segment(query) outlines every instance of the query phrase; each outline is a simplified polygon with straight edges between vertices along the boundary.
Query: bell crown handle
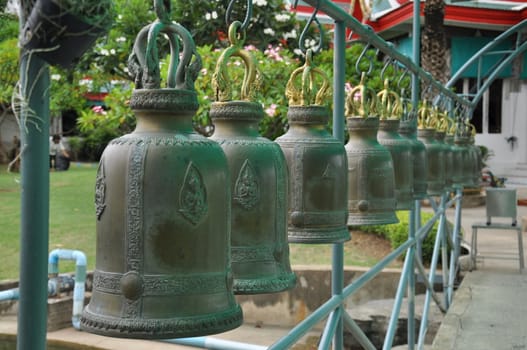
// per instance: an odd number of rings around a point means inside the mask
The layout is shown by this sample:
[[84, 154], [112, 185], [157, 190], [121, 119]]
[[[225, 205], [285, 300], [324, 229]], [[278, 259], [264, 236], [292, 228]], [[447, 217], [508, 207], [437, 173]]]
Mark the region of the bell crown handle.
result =
[[241, 48], [245, 41], [245, 32], [242, 28], [242, 23], [238, 21], [234, 21], [229, 27], [229, 32], [228, 34], [231, 45], [223, 51], [218, 60], [215, 71], [212, 78], [212, 82], [216, 97], [216, 101], [222, 102], [233, 100], [232, 80], [228, 73], [227, 63], [233, 57], [240, 57], [245, 66], [244, 76], [240, 93], [240, 100], [253, 100], [260, 83], [260, 76], [257, 67], [256, 59], [253, 54]]
[[418, 127], [421, 129], [426, 129], [430, 128], [434, 129], [437, 127], [438, 119], [437, 115], [438, 111], [436, 106], [432, 107], [428, 105], [428, 101], [424, 100], [421, 106], [418, 110]]
[[394, 91], [389, 88], [389, 80], [385, 78], [384, 83], [384, 89], [378, 92], [377, 95], [378, 98], [379, 116], [382, 119], [399, 119], [402, 113], [402, 109], [400, 96]]
[[[311, 49], [308, 49], [306, 53], [306, 60], [303, 66], [294, 70], [290, 78], [287, 83], [285, 94], [289, 101], [290, 106], [324, 105], [326, 100], [330, 95], [330, 85], [328, 75], [322, 70], [314, 66], [312, 59], [313, 53]], [[316, 79], [317, 75], [320, 79], [321, 85], [317, 92], [316, 85]], [[299, 88], [296, 82], [297, 78], [301, 73], [301, 83]]]
[[365, 85], [365, 81], [366, 73], [362, 72], [360, 83], [355, 87], [348, 92], [346, 99], [346, 115], [352, 115], [361, 117], [366, 118], [372, 114], [377, 113], [377, 105], [378, 101], [377, 96], [374, 90], [370, 88]]
[[134, 42], [133, 51], [128, 60], [128, 69], [135, 82], [137, 89], [157, 89], [161, 88], [161, 82], [159, 64], [159, 54], [157, 46], [157, 38], [162, 33], [167, 35], [170, 46], [170, 61], [167, 78], [166, 88], [179, 89], [194, 90], [194, 83], [202, 66], [201, 58], [196, 50], [195, 44], [191, 35], [186, 28], [175, 22], [170, 21], [169, 17], [170, 11], [170, 2], [166, 0], [155, 0], [155, 7], [158, 18], [155, 22], [148, 25], [141, 29]]

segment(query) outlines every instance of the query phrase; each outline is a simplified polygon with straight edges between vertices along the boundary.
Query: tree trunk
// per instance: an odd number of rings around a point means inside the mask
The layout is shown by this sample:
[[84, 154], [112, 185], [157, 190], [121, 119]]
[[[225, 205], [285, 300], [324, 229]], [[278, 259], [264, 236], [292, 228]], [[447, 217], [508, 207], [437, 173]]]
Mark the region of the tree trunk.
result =
[[446, 33], [444, 25], [444, 9], [445, 5], [444, 0], [426, 0], [424, 8], [424, 26], [421, 38], [421, 64], [423, 69], [431, 73], [434, 78], [444, 84], [448, 81], [449, 76], [447, 54], [447, 48]]

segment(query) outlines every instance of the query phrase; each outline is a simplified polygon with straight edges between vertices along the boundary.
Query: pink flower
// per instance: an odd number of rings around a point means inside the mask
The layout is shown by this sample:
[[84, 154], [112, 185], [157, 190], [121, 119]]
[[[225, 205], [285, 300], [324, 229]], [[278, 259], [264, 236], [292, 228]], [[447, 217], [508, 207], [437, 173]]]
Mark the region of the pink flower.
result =
[[92, 109], [93, 112], [97, 114], [99, 114], [106, 115], [107, 113], [102, 106], [93, 106]]
[[270, 116], [270, 117], [274, 117], [276, 115], [276, 111], [278, 106], [276, 104], [272, 104], [266, 109], [265, 110], [266, 114]]

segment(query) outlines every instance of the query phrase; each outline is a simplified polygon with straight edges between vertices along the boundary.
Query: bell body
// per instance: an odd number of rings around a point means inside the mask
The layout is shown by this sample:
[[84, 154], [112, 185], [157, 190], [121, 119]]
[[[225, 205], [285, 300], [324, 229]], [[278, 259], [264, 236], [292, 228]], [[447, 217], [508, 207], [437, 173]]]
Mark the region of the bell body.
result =
[[418, 129], [418, 137], [420, 141], [422, 141], [426, 149], [428, 170], [427, 173], [428, 174], [427, 179], [428, 184], [427, 191], [428, 195], [435, 196], [441, 195], [445, 188], [445, 164], [443, 147], [436, 141], [435, 137], [436, 129]]
[[453, 190], [458, 189], [462, 187], [462, 166], [463, 168], [462, 160], [463, 162], [462, 155], [462, 148], [456, 145], [454, 141], [454, 135], [449, 135], [447, 134], [445, 138], [445, 143], [450, 147], [451, 157], [451, 183]]
[[461, 149], [460, 153], [460, 157], [462, 161], [461, 176], [461, 183], [463, 187], [474, 187], [473, 176], [474, 162], [475, 160], [471, 151], [469, 143], [469, 138], [465, 136], [456, 136], [454, 140], [455, 144]]
[[437, 141], [443, 149], [444, 160], [445, 168], [445, 191], [453, 191], [453, 154], [450, 147], [445, 140], [446, 136], [446, 133], [441, 131], [436, 131], [435, 137]]
[[290, 267], [287, 234], [288, 172], [284, 156], [279, 146], [275, 143], [258, 135], [258, 123], [264, 115], [260, 104], [246, 101], [213, 102], [210, 115], [216, 129], [211, 139], [218, 142], [226, 154], [231, 175], [230, 185], [232, 194], [232, 217], [231, 250], [234, 281], [233, 289], [236, 294], [251, 294], [279, 292], [294, 287], [297, 279]]
[[81, 318], [82, 330], [109, 336], [133, 338], [176, 338], [218, 333], [237, 327], [242, 323], [242, 312], [234, 298], [229, 257], [230, 243], [230, 189], [224, 185], [230, 181], [226, 158], [219, 145], [193, 132], [192, 117], [197, 107], [195, 92], [171, 89], [134, 90], [130, 104], [137, 117], [137, 126], [134, 132], [114, 140], [105, 149], [99, 165], [96, 182], [97, 245], [92, 297]]
[[393, 162], [395, 179], [395, 188], [396, 210], [408, 210], [412, 208], [413, 204], [413, 167], [412, 146], [410, 141], [400, 136], [398, 132], [400, 121], [397, 119], [388, 119], [384, 120], [380, 120], [379, 129], [377, 136], [379, 143], [389, 150], [391, 154]]
[[481, 180], [481, 171], [483, 167], [482, 156], [481, 150], [476, 144], [475, 146], [475, 141], [474, 137], [470, 137], [469, 142], [470, 146], [473, 156], [473, 165], [472, 182], [474, 186], [475, 187], [479, 187]]
[[350, 239], [347, 223], [348, 210], [347, 193], [347, 175], [348, 169], [346, 152], [342, 143], [330, 135], [326, 128], [329, 112], [328, 108], [321, 106], [291, 106], [288, 111], [289, 129], [284, 135], [276, 139], [285, 156], [289, 170], [290, 186], [288, 225], [288, 234], [289, 242], [300, 243], [330, 243], [343, 242]]
[[401, 121], [399, 128], [399, 134], [404, 138], [410, 141], [412, 153], [413, 175], [413, 199], [422, 199], [426, 197], [428, 184], [427, 182], [428, 172], [428, 168], [426, 152], [426, 148], [424, 144], [417, 139], [417, 131], [415, 127], [411, 125], [411, 121]]
[[392, 158], [390, 152], [377, 141], [377, 134], [379, 123], [379, 118], [375, 117], [364, 118], [360, 117], [347, 117], [347, 124], [349, 135], [349, 140], [345, 147], [348, 159], [348, 208], [349, 212], [348, 221], [348, 226], [388, 224], [398, 222], [395, 212], [396, 207], [394, 170]]

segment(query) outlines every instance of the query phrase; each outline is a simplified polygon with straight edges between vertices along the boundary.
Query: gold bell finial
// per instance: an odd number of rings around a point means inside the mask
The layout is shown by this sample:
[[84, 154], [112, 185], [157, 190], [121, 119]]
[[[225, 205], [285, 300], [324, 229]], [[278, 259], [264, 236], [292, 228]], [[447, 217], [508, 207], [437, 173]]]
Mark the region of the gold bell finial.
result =
[[377, 113], [378, 108], [377, 105], [378, 101], [377, 96], [374, 90], [366, 86], [366, 72], [362, 72], [361, 77], [360, 83], [358, 85], [351, 89], [347, 96], [346, 101], [346, 116], [358, 116], [364, 118], [371, 116]]

